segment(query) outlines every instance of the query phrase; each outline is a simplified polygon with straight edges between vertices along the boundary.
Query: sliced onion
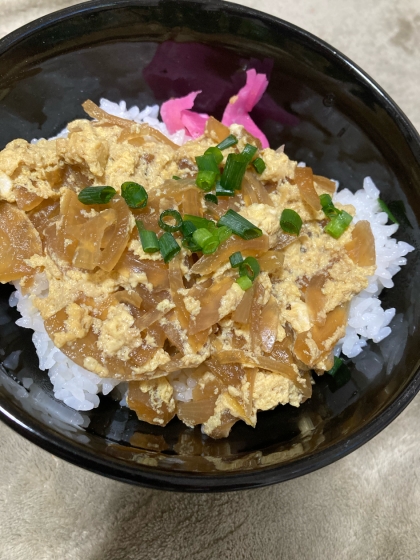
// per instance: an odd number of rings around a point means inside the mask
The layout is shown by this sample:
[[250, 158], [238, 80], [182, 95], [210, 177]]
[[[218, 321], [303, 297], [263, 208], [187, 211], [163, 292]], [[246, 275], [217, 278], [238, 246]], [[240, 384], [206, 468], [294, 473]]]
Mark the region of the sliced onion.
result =
[[214, 282], [212, 286], [206, 290], [200, 299], [201, 307], [198, 315], [190, 317], [188, 330], [189, 334], [193, 335], [211, 327], [219, 321], [219, 309], [222, 298], [233, 284], [234, 280], [232, 277], [223, 277], [220, 281]]
[[7, 202], [0, 202], [0, 247], [1, 251], [0, 272], [0, 281], [4, 283], [19, 279], [26, 275], [31, 275], [35, 272], [33, 268], [26, 264], [25, 260], [37, 254], [42, 254], [42, 246], [38, 232], [24, 211]]
[[219, 143], [223, 140], [229, 136], [230, 132], [229, 128], [213, 117], [211, 115], [206, 122], [205, 130], [205, 134], [214, 140]]
[[256, 176], [252, 173], [248, 171], [245, 175], [244, 180], [244, 184], [246, 184], [249, 188], [254, 193], [258, 203], [265, 204], [270, 206], [274, 206], [274, 204], [265, 188]]
[[313, 175], [313, 179], [318, 187], [323, 191], [331, 195], [335, 193], [336, 189], [336, 184], [332, 181], [322, 176]]
[[184, 289], [183, 277], [181, 267], [183, 257], [181, 253], [178, 253], [169, 263], [169, 282], [172, 299], [176, 306], [175, 308], [178, 320], [183, 329], [187, 329], [190, 318], [189, 314], [185, 306], [183, 296], [179, 294], [179, 290]]
[[320, 211], [322, 207], [320, 203], [319, 197], [316, 192], [313, 181], [313, 175], [311, 167], [297, 167], [295, 170], [294, 180], [298, 187], [301, 197], [316, 211]]
[[169, 406], [164, 402], [160, 402], [158, 407], [156, 402], [153, 398], [153, 394], [159, 390], [167, 390], [169, 383], [165, 378], [159, 378], [148, 382], [148, 387], [152, 384], [152, 390], [142, 391], [141, 386], [141, 382], [133, 381], [128, 383], [127, 405], [130, 409], [135, 411], [139, 419], [146, 422], [160, 426], [164, 426], [175, 416], [175, 406]]
[[129, 209], [123, 198], [122, 198], [117, 195], [109, 203], [111, 208], [115, 210], [117, 217], [117, 228], [114, 236], [108, 244], [102, 251], [98, 264], [100, 268], [108, 272], [110, 272], [115, 266], [121, 257], [125, 249], [131, 233], [131, 214]]
[[250, 323], [251, 308], [254, 296], [255, 288], [255, 282], [252, 287], [246, 291], [241, 301], [238, 306], [235, 310], [232, 317], [235, 322], [245, 325]]
[[318, 274], [312, 277], [307, 286], [305, 292], [305, 300], [309, 313], [312, 322], [318, 322], [320, 319], [320, 315], [324, 309], [327, 299], [322, 290], [326, 281], [327, 277], [325, 274]]
[[352, 232], [352, 240], [345, 245], [346, 252], [356, 265], [360, 266], [374, 266], [376, 262], [375, 240], [369, 222], [361, 219], [355, 226]]
[[180, 147], [174, 143], [165, 136], [159, 131], [146, 124], [137, 125], [132, 121], [111, 115], [103, 110], [90, 100], [86, 100], [82, 105], [85, 112], [91, 117], [100, 121], [105, 121], [113, 125], [125, 128], [135, 126], [141, 135], [153, 137], [161, 143], [165, 143], [173, 149], [176, 150]]
[[270, 250], [259, 258], [258, 260], [261, 270], [270, 273], [278, 273], [282, 269], [284, 261], [284, 252], [275, 250]]
[[258, 256], [266, 252], [269, 247], [269, 239], [266, 235], [250, 240], [245, 240], [233, 234], [229, 239], [220, 245], [216, 252], [210, 255], [204, 255], [194, 264], [190, 270], [191, 273], [204, 276], [215, 272], [220, 266], [228, 261], [230, 255], [235, 252], [241, 251], [244, 256]]
[[269, 353], [272, 350], [277, 337], [278, 326], [279, 322], [279, 310], [277, 302], [275, 298], [272, 295], [266, 305], [261, 309], [260, 324], [260, 332], [261, 346], [264, 351]]
[[262, 301], [264, 297], [265, 290], [261, 282], [257, 281], [251, 306], [250, 328], [251, 342], [251, 347], [253, 351], [257, 350], [261, 344], [260, 316], [261, 316]]

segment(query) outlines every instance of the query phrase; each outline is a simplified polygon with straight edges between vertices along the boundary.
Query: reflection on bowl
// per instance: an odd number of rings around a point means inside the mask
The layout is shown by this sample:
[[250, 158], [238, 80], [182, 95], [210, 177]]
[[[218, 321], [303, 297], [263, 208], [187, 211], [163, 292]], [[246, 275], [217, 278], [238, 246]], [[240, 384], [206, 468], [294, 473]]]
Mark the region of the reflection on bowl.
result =
[[[352, 191], [359, 189], [366, 174], [373, 176], [385, 198], [404, 200], [413, 229], [401, 227], [397, 237], [419, 247], [418, 213], [420, 206], [420, 144], [417, 134], [393, 102], [353, 64], [324, 43], [289, 24], [248, 9], [227, 3], [195, 1], [169, 2], [93, 2], [64, 10], [15, 32], [0, 42], [0, 72], [3, 77], [0, 101], [0, 148], [15, 137], [30, 139], [57, 135], [69, 120], [84, 116], [80, 104], [88, 98], [97, 101], [102, 97], [140, 107], [200, 89], [205, 93], [197, 110], [219, 116], [231, 95], [245, 83], [245, 68], [254, 68], [271, 76], [269, 88], [252, 117], [264, 131], [273, 147], [284, 144], [290, 158], [306, 161], [319, 174], [335, 178]], [[141, 423], [133, 412], [119, 404], [122, 395], [104, 396], [98, 409], [77, 413], [54, 399], [48, 376], [39, 370], [30, 332], [14, 324], [19, 314], [7, 304], [13, 287], [1, 286], [0, 325], [2, 367], [0, 371], [0, 408], [5, 421], [23, 435], [61, 457], [99, 473], [130, 482], [162, 488], [194, 491], [231, 490], [273, 483], [306, 473], [340, 458], [378, 433], [404, 408], [419, 389], [418, 361], [419, 287], [420, 277], [416, 257], [411, 256], [406, 267], [396, 277], [396, 290], [383, 292], [384, 306], [397, 308], [392, 334], [378, 345], [371, 345], [353, 361], [350, 379], [341, 382], [325, 376], [317, 380], [312, 398], [298, 409], [286, 406], [260, 414], [256, 429], [237, 423], [226, 440], [214, 441], [174, 419], [164, 428]]]

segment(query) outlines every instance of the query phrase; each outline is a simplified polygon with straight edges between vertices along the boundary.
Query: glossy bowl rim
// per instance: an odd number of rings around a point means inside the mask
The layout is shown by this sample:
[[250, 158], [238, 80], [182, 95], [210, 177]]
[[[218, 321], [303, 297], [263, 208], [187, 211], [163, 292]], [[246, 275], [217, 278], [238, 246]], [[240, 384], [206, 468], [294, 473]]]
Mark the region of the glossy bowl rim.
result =
[[[420, 390], [420, 359], [412, 378], [392, 403], [367, 424], [345, 439], [322, 451], [315, 452], [304, 458], [252, 471], [243, 471], [236, 473], [221, 472], [220, 474], [196, 473], [144, 466], [140, 464], [132, 465], [113, 456], [87, 450], [82, 444], [78, 444], [29, 416], [10, 400], [0, 396], [0, 419], [22, 436], [47, 451], [75, 465], [116, 480], [162, 490], [199, 492], [232, 491], [260, 487], [284, 481], [313, 472], [344, 457], [371, 439], [391, 423], [405, 408]], [[23, 26], [0, 39], [0, 53], [3, 53], [26, 37], [35, 34], [38, 30], [83, 13], [89, 13], [121, 7], [157, 5], [167, 3], [201, 5], [215, 9], [220, 8], [227, 12], [250, 16], [278, 26], [298, 37], [322, 54], [345, 68], [347, 72], [370, 89], [377, 102], [391, 117], [402, 134], [420, 167], [420, 136], [405, 114], [384, 90], [365, 72], [339, 51], [319, 38], [295, 25], [276, 17], [248, 7], [218, 0], [95, 0], [68, 7], [41, 17]]]

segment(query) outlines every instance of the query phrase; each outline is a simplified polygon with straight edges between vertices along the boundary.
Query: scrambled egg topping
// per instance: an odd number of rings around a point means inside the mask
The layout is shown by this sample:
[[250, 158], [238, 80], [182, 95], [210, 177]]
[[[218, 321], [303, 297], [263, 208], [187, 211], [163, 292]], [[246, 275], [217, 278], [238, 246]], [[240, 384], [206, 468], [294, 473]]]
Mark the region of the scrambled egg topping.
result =
[[[210, 256], [194, 256], [184, 247], [172, 264], [164, 264], [160, 253], [144, 253], [134, 222], [138, 218], [157, 223], [160, 211], [171, 207], [183, 212], [190, 202], [177, 195], [172, 177], [191, 178], [192, 186], [198, 170], [194, 159], [222, 139], [212, 130], [178, 148], [142, 130], [140, 125], [130, 124], [125, 128], [111, 122], [76, 120], [68, 125], [68, 137], [30, 144], [22, 139], [14, 140], [0, 154], [0, 231], [13, 250], [9, 261], [0, 271], [0, 281], [20, 280], [23, 289], [30, 293], [36, 273], [44, 273], [49, 283], [48, 293], [32, 297], [56, 346], [83, 367], [103, 377], [114, 377], [130, 382], [127, 403], [143, 420], [163, 426], [176, 414], [188, 425], [202, 424], [204, 432], [215, 437], [224, 437], [239, 418], [255, 426], [257, 411], [288, 403], [297, 406], [311, 394], [310, 368], [321, 372], [331, 367], [332, 348], [345, 332], [347, 306], [353, 296], [365, 288], [374, 269], [374, 259], [358, 262], [348, 247], [354, 247], [353, 224], [337, 240], [324, 232], [325, 215], [306, 201], [295, 179], [296, 164], [280, 151], [266, 149], [259, 152], [267, 167], [258, 177], [254, 172], [254, 187], [218, 204], [226, 210], [232, 208], [263, 231], [269, 242], [265, 250], [251, 249], [248, 254], [277, 259], [278, 266], [261, 266], [261, 272], [254, 284], [252, 298], [234, 281], [237, 276], [227, 257], [201, 273], [195, 271]], [[125, 211], [122, 202], [81, 208], [75, 194], [88, 185], [111, 185], [120, 193], [121, 184], [131, 180], [144, 186], [152, 201], [146, 213]], [[294, 209], [304, 222], [298, 236], [286, 235], [280, 226], [280, 217], [284, 208]], [[232, 125], [227, 132], [238, 136], [238, 144], [224, 151], [224, 163], [228, 154], [240, 152], [247, 143], [258, 144], [240, 125]], [[181, 371], [193, 382], [192, 400], [186, 403], [176, 398], [175, 382]], [[25, 245], [14, 240], [9, 208], [26, 224], [31, 238]], [[217, 220], [214, 209], [197, 189], [196, 206], [201, 216]], [[83, 267], [86, 251], [96, 251], [97, 266]], [[313, 178], [317, 196], [327, 191], [325, 180]], [[248, 304], [248, 322], [239, 317]], [[114, 263], [111, 250], [121, 252]], [[121, 247], [106, 251], [120, 240]], [[353, 216], [353, 207], [344, 208]]]

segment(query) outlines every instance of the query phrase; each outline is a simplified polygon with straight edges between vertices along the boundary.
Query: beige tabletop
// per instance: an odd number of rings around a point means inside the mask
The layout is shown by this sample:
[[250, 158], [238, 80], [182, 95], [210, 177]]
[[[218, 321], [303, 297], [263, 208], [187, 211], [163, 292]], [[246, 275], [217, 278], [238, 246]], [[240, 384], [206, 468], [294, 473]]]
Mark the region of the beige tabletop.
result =
[[[419, 395], [392, 424], [374, 439], [344, 459], [310, 475], [269, 488], [228, 494], [204, 495], [175, 494], [138, 488], [108, 480], [73, 466], [32, 445], [0, 422], [0, 560], [114, 560], [249, 559], [350, 560], [419, 559], [420, 554], [420, 401]], [[420, 131], [420, 0], [353, 0], [244, 0], [243, 3], [297, 24], [332, 44], [356, 62], [384, 87]], [[0, 0], [0, 36], [46, 13], [77, 3], [66, 0]]]

